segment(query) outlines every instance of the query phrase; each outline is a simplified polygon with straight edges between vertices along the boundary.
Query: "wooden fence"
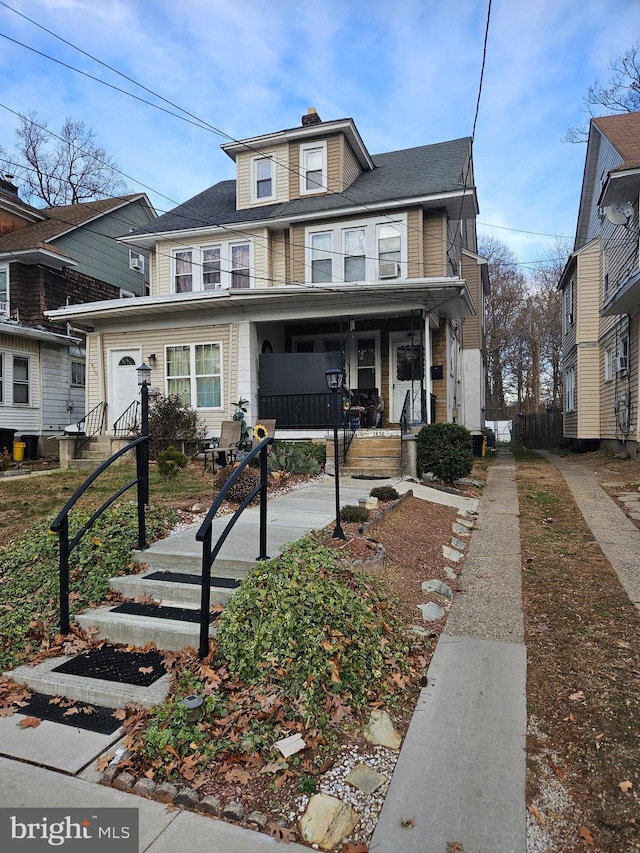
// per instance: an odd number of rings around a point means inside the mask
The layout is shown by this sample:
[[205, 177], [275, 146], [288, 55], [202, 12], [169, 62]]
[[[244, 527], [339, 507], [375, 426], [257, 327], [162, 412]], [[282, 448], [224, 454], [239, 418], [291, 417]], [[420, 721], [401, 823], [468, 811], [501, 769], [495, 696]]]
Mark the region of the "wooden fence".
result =
[[512, 436], [512, 442], [515, 447], [522, 447], [530, 449], [546, 449], [558, 447], [562, 443], [563, 437], [563, 426], [562, 411], [554, 409], [539, 413], [520, 415], [513, 419]]

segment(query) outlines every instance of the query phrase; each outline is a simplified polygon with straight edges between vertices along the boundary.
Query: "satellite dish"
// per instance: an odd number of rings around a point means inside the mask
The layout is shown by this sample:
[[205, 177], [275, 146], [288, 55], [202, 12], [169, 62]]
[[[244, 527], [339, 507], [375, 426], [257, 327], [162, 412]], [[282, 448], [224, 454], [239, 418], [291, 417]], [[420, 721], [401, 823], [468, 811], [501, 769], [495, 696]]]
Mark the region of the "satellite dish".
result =
[[606, 217], [613, 225], [628, 225], [629, 222], [633, 215], [633, 207], [631, 203], [627, 202], [623, 203], [616, 203], [606, 208]]

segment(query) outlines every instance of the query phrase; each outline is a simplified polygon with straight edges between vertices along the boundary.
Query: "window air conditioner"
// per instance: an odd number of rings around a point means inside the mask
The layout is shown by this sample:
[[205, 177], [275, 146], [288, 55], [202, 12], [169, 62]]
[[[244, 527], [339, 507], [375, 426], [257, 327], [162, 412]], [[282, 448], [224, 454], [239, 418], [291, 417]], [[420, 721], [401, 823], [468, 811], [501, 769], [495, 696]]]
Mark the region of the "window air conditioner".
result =
[[9, 301], [0, 301], [0, 318], [9, 318]]
[[396, 262], [381, 262], [379, 264], [378, 271], [379, 279], [383, 279], [398, 278], [400, 275], [400, 263]]
[[132, 259], [132, 260], [130, 264], [131, 269], [137, 271], [142, 271], [143, 269], [143, 261], [140, 259]]
[[616, 372], [625, 372], [628, 368], [627, 357], [618, 355], [616, 358]]

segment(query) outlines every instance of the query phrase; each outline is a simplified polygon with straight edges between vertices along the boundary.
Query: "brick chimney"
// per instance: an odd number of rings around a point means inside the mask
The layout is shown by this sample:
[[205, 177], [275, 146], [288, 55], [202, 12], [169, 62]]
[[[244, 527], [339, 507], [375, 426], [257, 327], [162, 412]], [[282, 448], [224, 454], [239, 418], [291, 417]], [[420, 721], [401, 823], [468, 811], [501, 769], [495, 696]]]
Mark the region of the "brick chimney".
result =
[[309, 107], [307, 112], [308, 113], [302, 116], [302, 126], [309, 126], [321, 123], [322, 120], [313, 107]]

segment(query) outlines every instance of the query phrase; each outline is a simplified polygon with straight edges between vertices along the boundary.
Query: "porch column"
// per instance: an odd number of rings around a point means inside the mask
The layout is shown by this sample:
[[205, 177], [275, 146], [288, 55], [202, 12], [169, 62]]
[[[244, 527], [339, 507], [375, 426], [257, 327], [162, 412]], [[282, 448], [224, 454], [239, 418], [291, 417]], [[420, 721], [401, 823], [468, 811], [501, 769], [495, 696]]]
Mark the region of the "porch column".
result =
[[432, 354], [431, 320], [429, 314], [425, 312], [424, 321], [424, 357], [425, 365], [424, 365], [426, 404], [426, 424], [431, 423], [431, 404], [432, 382], [431, 376]]
[[255, 425], [258, 409], [258, 347], [256, 326], [253, 322], [245, 321], [237, 323], [237, 390], [238, 398], [243, 397], [248, 400], [246, 420], [248, 424]]

